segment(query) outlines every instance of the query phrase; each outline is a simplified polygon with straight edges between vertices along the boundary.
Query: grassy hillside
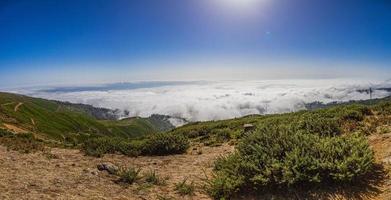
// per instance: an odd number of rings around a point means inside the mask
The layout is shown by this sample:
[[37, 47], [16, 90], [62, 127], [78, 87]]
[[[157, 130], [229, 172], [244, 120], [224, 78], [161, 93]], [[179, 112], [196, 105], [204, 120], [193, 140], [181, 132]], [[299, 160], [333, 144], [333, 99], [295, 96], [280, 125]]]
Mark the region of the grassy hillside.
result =
[[6, 93], [0, 93], [0, 127], [6, 128], [16, 132], [32, 132], [37, 134], [42, 137], [51, 139], [62, 140], [70, 136], [81, 134], [85, 134], [99, 136], [136, 137], [158, 132], [161, 128], [150, 122], [152, 120], [141, 118], [132, 118], [118, 121], [116, 120], [99, 120], [91, 113], [97, 113], [96, 109], [100, 111], [99, 117], [103, 115], [101, 113], [107, 111], [101, 109], [90, 107], [82, 106], [79, 104], [73, 106], [73, 104], [47, 100], [38, 98], [34, 98], [21, 95]]

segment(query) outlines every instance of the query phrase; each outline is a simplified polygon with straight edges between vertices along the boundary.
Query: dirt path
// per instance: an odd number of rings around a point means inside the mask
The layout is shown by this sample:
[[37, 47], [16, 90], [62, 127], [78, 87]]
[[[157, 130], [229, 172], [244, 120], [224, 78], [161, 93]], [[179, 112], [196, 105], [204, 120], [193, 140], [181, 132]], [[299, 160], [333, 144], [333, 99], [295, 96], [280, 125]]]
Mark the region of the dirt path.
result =
[[26, 133], [30, 132], [26, 130], [18, 127], [14, 125], [5, 123], [3, 123], [3, 125], [4, 127], [12, 132], [13, 132], [17, 134], [22, 133]]
[[385, 185], [383, 189], [384, 190], [382, 194], [378, 197], [375, 199], [380, 200], [391, 200], [391, 176], [390, 178], [391, 172], [390, 174], [391, 166], [391, 133], [386, 133], [388, 134], [379, 134], [373, 135], [369, 137], [369, 142], [371, 146], [375, 153], [375, 158], [377, 163], [382, 163], [385, 167], [385, 168], [388, 172], [388, 179], [385, 183]]
[[[49, 159], [46, 153], [22, 154], [8, 150], [0, 145], [0, 199], [115, 199], [158, 199], [158, 195], [180, 199], [211, 199], [198, 188], [195, 197], [182, 197], [175, 193], [174, 188], [177, 183], [185, 178], [199, 185], [204, 177], [204, 169], [207, 174], [211, 173], [213, 161], [219, 156], [233, 151], [233, 147], [228, 145], [223, 146], [214, 148], [206, 147], [202, 148], [202, 153], [200, 156], [196, 151], [183, 155], [177, 155], [161, 157], [142, 157], [134, 158], [118, 155], [107, 155], [102, 158], [95, 158], [85, 156], [77, 150], [61, 149], [52, 149], [51, 153], [59, 157], [58, 159]], [[135, 184], [127, 188], [114, 183], [114, 181], [118, 178], [105, 172], [97, 171], [96, 165], [103, 162], [110, 162], [122, 166], [132, 166], [141, 167], [142, 171], [156, 170], [161, 177], [169, 177], [165, 186], [158, 186], [146, 187], [141, 184]]]
[[19, 108], [19, 107], [23, 105], [23, 104], [24, 103], [20, 102], [15, 106], [14, 111], [17, 112]]

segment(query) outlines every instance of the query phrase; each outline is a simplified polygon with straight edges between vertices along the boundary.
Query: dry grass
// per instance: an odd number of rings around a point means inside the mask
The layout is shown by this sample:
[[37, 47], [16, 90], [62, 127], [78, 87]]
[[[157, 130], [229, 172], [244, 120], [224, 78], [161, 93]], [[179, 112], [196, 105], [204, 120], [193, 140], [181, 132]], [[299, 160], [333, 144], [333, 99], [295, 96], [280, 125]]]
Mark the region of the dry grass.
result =
[[[202, 155], [188, 153], [181, 155], [144, 157], [132, 158], [120, 155], [106, 155], [102, 158], [95, 158], [86, 156], [77, 150], [63, 149], [52, 149], [49, 155], [57, 157], [54, 159], [48, 159], [47, 152], [39, 152], [28, 154], [23, 154], [13, 151], [7, 151], [6, 147], [0, 146], [0, 190], [0, 199], [116, 199], [161, 199], [165, 197], [173, 199], [211, 199], [201, 191], [195, 191], [194, 196], [181, 196], [175, 192], [175, 184], [186, 178], [196, 184], [201, 184], [205, 169], [207, 174], [210, 174], [213, 162], [220, 155], [227, 154], [233, 150], [233, 146], [225, 145], [216, 148], [204, 147]], [[154, 185], [146, 188], [142, 183], [135, 183], [126, 187], [120, 184], [116, 184], [117, 176], [108, 174], [107, 172], [98, 172], [96, 165], [104, 162], [109, 162], [117, 164], [118, 166], [137, 167], [142, 169], [142, 174], [151, 170], [155, 171], [161, 177], [169, 177], [164, 185]]]

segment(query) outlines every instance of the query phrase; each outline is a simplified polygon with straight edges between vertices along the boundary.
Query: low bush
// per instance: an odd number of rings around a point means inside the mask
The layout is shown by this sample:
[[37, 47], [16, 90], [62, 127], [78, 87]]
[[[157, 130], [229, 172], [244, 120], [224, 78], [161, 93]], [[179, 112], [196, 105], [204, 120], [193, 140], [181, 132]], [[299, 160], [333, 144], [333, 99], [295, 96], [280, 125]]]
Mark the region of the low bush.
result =
[[374, 109], [382, 115], [390, 115], [391, 113], [391, 102], [389, 101], [384, 101], [386, 102], [382, 102], [375, 106], [374, 105]]
[[189, 141], [187, 137], [186, 137], [181, 134], [165, 133], [160, 133], [151, 136], [147, 139], [144, 145], [142, 153], [148, 155], [158, 155], [163, 156], [161, 155], [179, 154], [184, 152], [188, 149], [189, 145]]
[[160, 133], [145, 139], [135, 139], [131, 140], [127, 139], [119, 138], [102, 137], [90, 139], [84, 142], [82, 148], [86, 154], [91, 156], [100, 157], [108, 153], [115, 154], [113, 153], [118, 153], [130, 156], [149, 155], [164, 155], [177, 154], [185, 152], [189, 146], [189, 142], [187, 138], [182, 135], [169, 133]]
[[142, 152], [143, 142], [142, 140], [128, 140], [121, 138], [99, 137], [101, 138], [93, 138], [88, 140], [84, 142], [82, 148], [86, 154], [90, 156], [101, 157], [105, 154], [110, 153], [114, 154], [115, 153], [119, 153], [130, 156], [136, 156], [141, 155]]
[[14, 135], [14, 134], [4, 129], [0, 129], [0, 137], [10, 136]]
[[208, 182], [208, 191], [212, 197], [217, 199], [230, 197], [245, 188], [262, 189], [276, 187], [289, 187], [300, 184], [340, 183], [349, 183], [366, 174], [372, 170], [374, 160], [373, 153], [364, 137], [356, 134], [331, 137], [305, 133], [300, 131], [296, 132], [289, 129], [280, 129], [277, 127], [270, 127], [264, 129], [258, 130], [253, 134], [245, 138], [239, 143], [236, 153], [229, 156], [218, 159], [215, 164], [215, 177]]
[[318, 113], [307, 113], [302, 116], [302, 118], [299, 122], [299, 129], [301, 129], [307, 131], [308, 133], [321, 135], [324, 136], [331, 136], [338, 135], [341, 133], [341, 129], [338, 120], [334, 119], [336, 118], [325, 117]]

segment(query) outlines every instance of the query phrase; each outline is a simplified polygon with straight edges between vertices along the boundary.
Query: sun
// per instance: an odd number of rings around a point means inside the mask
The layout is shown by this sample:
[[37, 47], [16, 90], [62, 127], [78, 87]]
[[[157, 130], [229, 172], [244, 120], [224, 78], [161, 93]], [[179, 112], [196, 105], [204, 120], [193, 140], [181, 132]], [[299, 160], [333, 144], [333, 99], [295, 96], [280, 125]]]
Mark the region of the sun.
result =
[[250, 9], [258, 6], [262, 3], [266, 1], [267, 0], [215, 0], [222, 6], [224, 6], [231, 9], [240, 9], [238, 10], [246, 9]]
[[251, 6], [258, 3], [261, 0], [223, 0], [226, 4], [234, 6]]
[[260, 8], [264, 8], [265, 7], [267, 2], [272, 1], [270, 0], [208, 0], [209, 2], [213, 2], [214, 6], [221, 9], [225, 10], [225, 12], [236, 14], [244, 13], [251, 14], [249, 13], [259, 12]]

